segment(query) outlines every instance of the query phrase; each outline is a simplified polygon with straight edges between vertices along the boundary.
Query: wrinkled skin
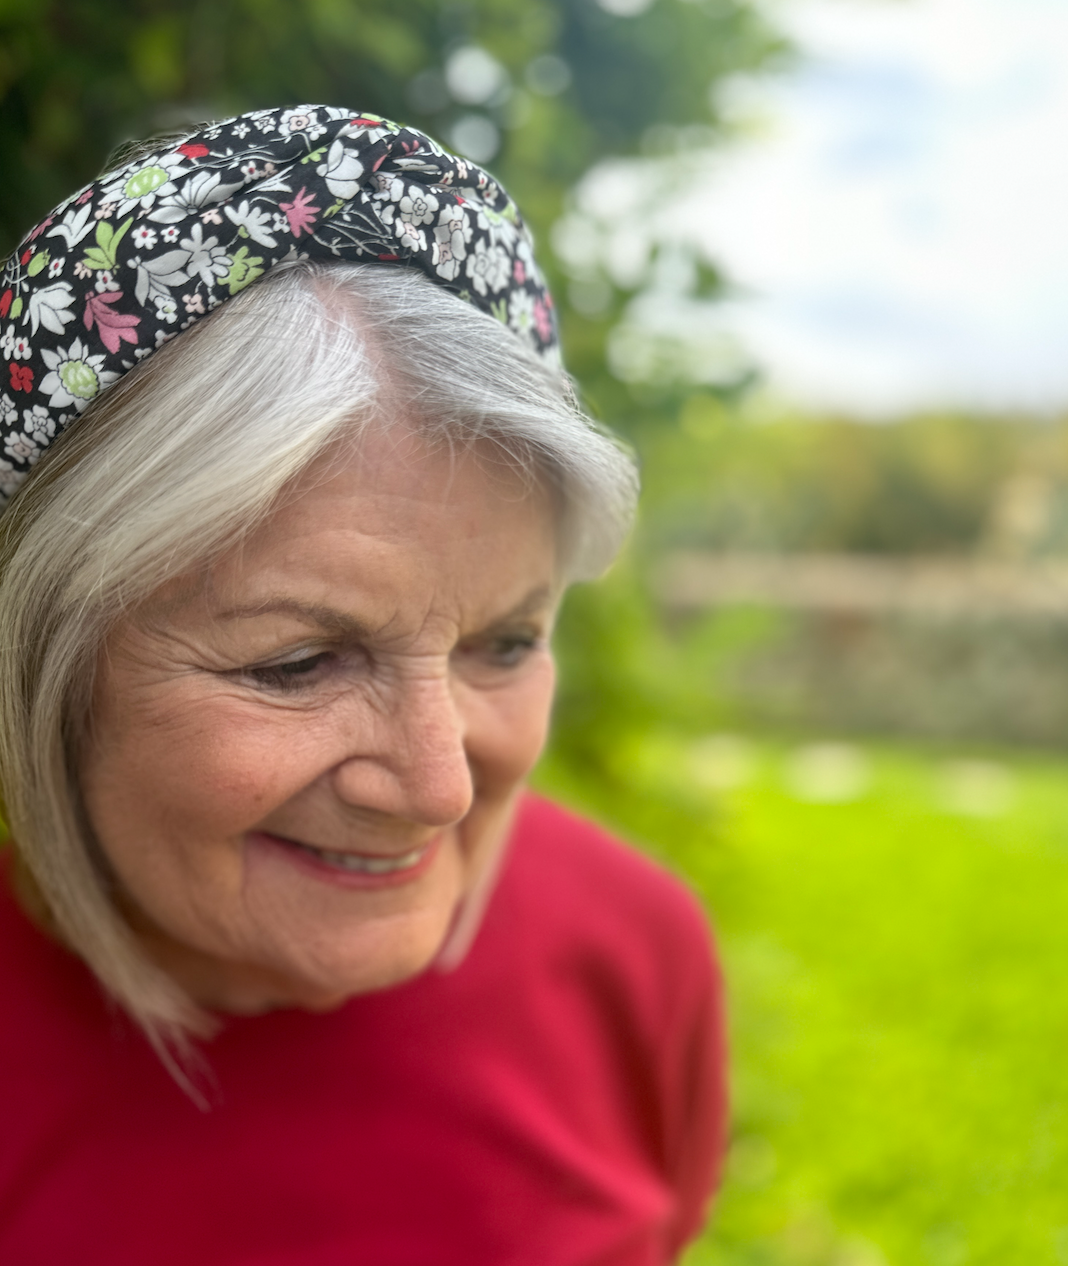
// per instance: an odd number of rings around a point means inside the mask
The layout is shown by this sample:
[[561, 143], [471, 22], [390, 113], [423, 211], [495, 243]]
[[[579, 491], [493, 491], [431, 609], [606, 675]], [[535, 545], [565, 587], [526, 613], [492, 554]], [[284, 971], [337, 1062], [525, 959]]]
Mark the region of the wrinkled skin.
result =
[[[118, 882], [121, 906], [145, 947], [202, 1005], [246, 1014], [282, 1006], [328, 1009], [352, 995], [389, 986], [423, 970], [476, 909], [505, 837], [517, 795], [545, 740], [554, 680], [548, 641], [557, 595], [553, 517], [549, 496], [498, 462], [432, 449], [398, 426], [362, 443], [358, 452], [311, 468], [261, 528], [205, 575], [168, 587], [115, 630], [102, 659], [80, 775], [91, 826]], [[383, 877], [348, 868], [356, 866], [401, 866]]]

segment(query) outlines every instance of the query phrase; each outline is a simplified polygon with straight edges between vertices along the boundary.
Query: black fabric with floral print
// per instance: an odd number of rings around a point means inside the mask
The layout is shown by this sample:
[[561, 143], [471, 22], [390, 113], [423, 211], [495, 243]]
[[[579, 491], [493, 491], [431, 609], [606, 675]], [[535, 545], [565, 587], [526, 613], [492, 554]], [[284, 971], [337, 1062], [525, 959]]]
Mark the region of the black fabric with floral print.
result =
[[502, 321], [541, 356], [556, 358], [557, 340], [551, 299], [533, 259], [530, 238], [511, 198], [485, 170], [443, 151], [430, 137], [375, 116], [334, 107], [310, 106], [249, 112], [142, 156], [77, 192], [33, 230], [5, 264], [0, 287], [0, 445], [0, 506], [12, 495], [47, 446], [101, 391], [169, 339], [284, 260], [312, 258], [411, 265]]

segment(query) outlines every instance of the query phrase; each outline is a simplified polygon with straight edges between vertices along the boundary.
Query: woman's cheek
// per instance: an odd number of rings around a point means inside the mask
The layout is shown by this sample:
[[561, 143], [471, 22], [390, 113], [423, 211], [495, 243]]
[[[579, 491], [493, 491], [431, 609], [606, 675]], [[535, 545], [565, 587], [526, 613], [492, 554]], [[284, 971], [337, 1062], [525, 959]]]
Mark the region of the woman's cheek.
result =
[[520, 680], [510, 687], [490, 694], [482, 703], [485, 711], [483, 748], [487, 754], [482, 767], [506, 790], [526, 777], [536, 763], [547, 737], [555, 682], [555, 668], [551, 658], [546, 652]]

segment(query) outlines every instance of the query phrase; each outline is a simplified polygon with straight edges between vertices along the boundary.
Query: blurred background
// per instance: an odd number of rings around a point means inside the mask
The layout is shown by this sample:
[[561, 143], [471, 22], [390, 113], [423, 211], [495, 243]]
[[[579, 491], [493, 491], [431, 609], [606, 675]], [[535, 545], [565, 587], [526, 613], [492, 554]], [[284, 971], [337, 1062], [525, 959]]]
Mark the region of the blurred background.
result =
[[706, 901], [718, 932], [732, 996], [735, 1112], [726, 1186], [689, 1266], [1042, 1266], [1068, 1262], [1068, 1093], [1062, 1073], [1068, 1032], [1068, 300], [1068, 5], [1060, 0], [49, 0], [0, 0], [0, 255], [125, 140], [252, 108], [312, 100], [355, 106], [420, 126], [500, 175], [527, 213], [558, 299], [567, 361], [589, 407], [639, 451], [646, 490], [641, 526], [608, 580], [572, 593], [558, 634], [563, 686], [540, 786], [599, 817], [686, 876]]

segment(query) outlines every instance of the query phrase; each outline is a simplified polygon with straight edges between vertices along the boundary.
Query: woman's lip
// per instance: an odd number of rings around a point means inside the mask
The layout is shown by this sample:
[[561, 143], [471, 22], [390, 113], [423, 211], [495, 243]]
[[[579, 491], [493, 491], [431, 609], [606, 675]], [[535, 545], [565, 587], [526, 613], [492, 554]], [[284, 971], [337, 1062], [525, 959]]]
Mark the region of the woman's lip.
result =
[[321, 849], [266, 832], [258, 831], [249, 833], [248, 842], [270, 851], [318, 878], [346, 887], [363, 889], [390, 887], [412, 882], [424, 875], [434, 860], [444, 833], [437, 834], [424, 844], [403, 854], [385, 855], [342, 850]]

